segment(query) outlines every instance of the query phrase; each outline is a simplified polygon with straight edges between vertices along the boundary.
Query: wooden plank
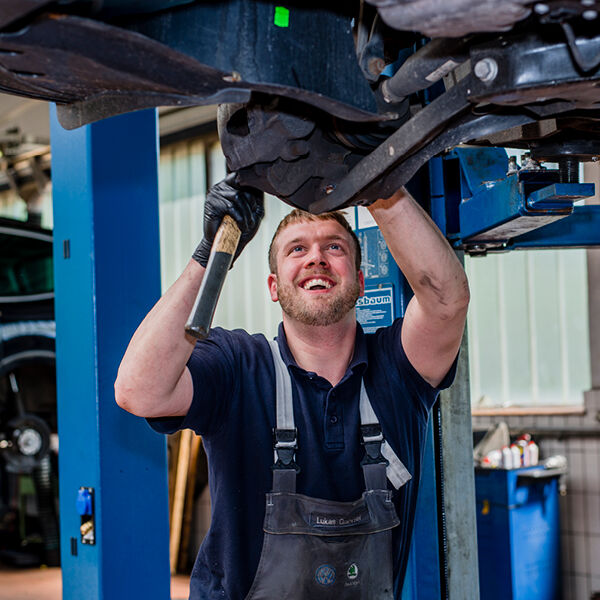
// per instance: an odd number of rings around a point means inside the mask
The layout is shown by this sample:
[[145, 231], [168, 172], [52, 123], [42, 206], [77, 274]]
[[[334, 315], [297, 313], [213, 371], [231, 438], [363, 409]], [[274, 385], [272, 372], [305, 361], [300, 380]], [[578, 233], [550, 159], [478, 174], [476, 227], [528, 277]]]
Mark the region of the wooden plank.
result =
[[193, 511], [198, 458], [201, 444], [201, 437], [194, 434], [192, 436], [190, 458], [187, 479], [187, 485], [183, 516], [183, 520], [179, 555], [178, 568], [179, 572], [185, 572], [187, 568], [187, 564], [189, 556], [189, 546]]
[[582, 405], [548, 405], [544, 406], [525, 406], [477, 408], [473, 408], [471, 412], [472, 416], [513, 416], [536, 415], [581, 415], [585, 414], [585, 407]]
[[168, 495], [169, 517], [169, 524], [171, 523], [173, 507], [174, 496], [177, 459], [179, 447], [181, 432], [176, 432], [176, 433], [169, 435], [167, 439], [168, 457]]
[[173, 505], [171, 515], [170, 546], [170, 560], [171, 574], [175, 574], [179, 550], [184, 504], [186, 492], [187, 480], [190, 457], [192, 431], [187, 429], [181, 432], [180, 443], [175, 480], [175, 485]]

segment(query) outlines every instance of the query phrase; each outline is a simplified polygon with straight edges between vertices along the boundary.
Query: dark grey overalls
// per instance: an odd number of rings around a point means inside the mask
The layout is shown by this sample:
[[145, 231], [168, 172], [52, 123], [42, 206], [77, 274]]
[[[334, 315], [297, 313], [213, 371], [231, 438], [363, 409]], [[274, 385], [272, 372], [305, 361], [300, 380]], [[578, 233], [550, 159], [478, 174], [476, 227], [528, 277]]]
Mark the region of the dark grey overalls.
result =
[[296, 475], [298, 468], [295, 462], [296, 436], [293, 413], [291, 377], [281, 357], [277, 342], [270, 342], [275, 366], [277, 395], [276, 412], [277, 425], [274, 434], [275, 463], [273, 467], [273, 491], [266, 494], [266, 511], [264, 523], [264, 541], [257, 573], [246, 600], [308, 600], [332, 598], [339, 600], [391, 600], [393, 596], [393, 581], [391, 531], [399, 522], [386, 481], [386, 475], [397, 489], [412, 477], [383, 438], [380, 426], [362, 382], [360, 398], [361, 438], [366, 450], [362, 465], [367, 490], [355, 502], [337, 502], [308, 497], [296, 493]]

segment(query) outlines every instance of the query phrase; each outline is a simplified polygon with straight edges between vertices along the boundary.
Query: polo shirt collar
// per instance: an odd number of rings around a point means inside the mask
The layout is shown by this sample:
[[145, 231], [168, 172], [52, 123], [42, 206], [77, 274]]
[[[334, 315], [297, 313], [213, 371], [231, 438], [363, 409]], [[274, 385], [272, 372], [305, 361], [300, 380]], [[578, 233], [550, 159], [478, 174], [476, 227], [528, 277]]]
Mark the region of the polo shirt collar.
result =
[[[356, 326], [356, 333], [354, 353], [345, 376], [343, 379], [344, 381], [350, 373], [358, 373], [362, 376], [368, 364], [368, 359], [366, 338], [361, 326], [357, 321]], [[278, 330], [277, 340], [281, 355], [286, 367], [293, 367], [303, 372], [305, 372], [297, 363], [288, 345], [283, 323], [284, 322], [280, 322]]]

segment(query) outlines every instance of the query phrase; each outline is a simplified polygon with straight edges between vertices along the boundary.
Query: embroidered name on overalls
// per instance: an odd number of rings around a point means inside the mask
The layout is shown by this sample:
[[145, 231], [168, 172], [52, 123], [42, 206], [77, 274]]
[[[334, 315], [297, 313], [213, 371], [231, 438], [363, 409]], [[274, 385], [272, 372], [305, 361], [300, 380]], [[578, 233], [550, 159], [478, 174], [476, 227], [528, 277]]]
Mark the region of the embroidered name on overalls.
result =
[[325, 514], [311, 513], [310, 518], [310, 524], [314, 526], [332, 527], [333, 526], [338, 527], [351, 526], [368, 522], [369, 518], [368, 513], [363, 513], [347, 516], [337, 516], [329, 514]]

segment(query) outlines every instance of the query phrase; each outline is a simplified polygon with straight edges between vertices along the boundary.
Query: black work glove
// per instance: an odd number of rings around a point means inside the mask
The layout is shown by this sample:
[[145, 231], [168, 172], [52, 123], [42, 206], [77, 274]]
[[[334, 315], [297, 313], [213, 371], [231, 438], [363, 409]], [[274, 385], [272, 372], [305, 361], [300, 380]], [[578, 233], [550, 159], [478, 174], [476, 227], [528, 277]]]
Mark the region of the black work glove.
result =
[[223, 180], [212, 187], [207, 194], [204, 210], [204, 236], [191, 257], [204, 267], [206, 267], [215, 236], [224, 216], [229, 215], [234, 219], [241, 231], [241, 237], [235, 254], [232, 263], [236, 260], [248, 242], [253, 238], [257, 231], [264, 214], [263, 192], [249, 187], [240, 187], [236, 181], [236, 173], [231, 173]]

